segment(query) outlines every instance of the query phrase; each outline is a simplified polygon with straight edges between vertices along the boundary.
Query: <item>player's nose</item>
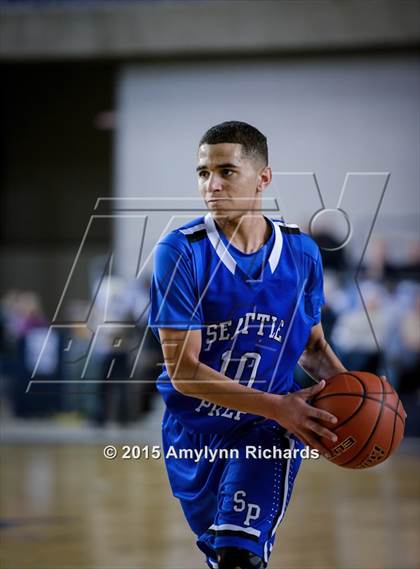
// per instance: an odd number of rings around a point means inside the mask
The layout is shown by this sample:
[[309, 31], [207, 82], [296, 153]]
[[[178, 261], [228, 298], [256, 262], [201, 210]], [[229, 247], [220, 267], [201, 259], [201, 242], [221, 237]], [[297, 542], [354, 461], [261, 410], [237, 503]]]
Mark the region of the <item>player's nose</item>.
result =
[[220, 177], [217, 173], [211, 173], [207, 181], [207, 188], [209, 192], [220, 191], [222, 188], [222, 181]]

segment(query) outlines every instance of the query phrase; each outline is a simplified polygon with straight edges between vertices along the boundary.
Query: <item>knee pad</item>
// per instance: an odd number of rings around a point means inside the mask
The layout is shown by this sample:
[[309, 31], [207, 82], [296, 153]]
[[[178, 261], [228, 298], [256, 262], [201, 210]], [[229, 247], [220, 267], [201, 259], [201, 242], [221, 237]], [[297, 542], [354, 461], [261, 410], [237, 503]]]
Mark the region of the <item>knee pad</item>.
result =
[[262, 559], [255, 554], [245, 549], [234, 547], [225, 547], [216, 550], [219, 569], [264, 569], [264, 564]]

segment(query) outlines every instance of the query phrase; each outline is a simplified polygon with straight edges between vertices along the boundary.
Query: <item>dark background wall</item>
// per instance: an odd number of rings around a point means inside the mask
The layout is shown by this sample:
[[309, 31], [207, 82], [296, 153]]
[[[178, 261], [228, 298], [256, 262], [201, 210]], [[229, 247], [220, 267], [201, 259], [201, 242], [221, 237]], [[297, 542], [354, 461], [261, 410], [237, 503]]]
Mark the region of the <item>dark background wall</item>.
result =
[[[68, 62], [61, 63], [5, 64], [1, 65], [2, 89], [0, 112], [1, 136], [0, 197], [1, 201], [0, 226], [0, 294], [12, 287], [21, 288], [25, 285], [41, 294], [49, 314], [55, 307], [66, 277], [98, 197], [111, 195], [112, 182], [112, 130], [106, 127], [103, 113], [113, 108], [114, 67], [109, 64], [87, 62], [83, 65]], [[110, 224], [105, 220], [90, 237], [88, 250], [82, 261], [86, 263], [107, 248], [111, 238]], [[87, 277], [79, 291], [87, 297]]]

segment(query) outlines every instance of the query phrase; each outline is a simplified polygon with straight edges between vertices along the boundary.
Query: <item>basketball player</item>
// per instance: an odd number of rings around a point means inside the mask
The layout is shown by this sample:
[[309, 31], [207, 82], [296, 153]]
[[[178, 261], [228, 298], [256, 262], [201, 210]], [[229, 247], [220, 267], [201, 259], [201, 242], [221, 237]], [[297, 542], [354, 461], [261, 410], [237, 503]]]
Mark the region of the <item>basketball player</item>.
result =
[[[222, 569], [261, 569], [267, 566], [276, 531], [285, 514], [301, 459], [298, 452], [307, 444], [327, 456], [320, 436], [335, 441], [335, 435], [318, 421], [336, 422], [335, 416], [310, 406], [310, 399], [325, 387], [322, 379], [346, 371], [325, 340], [320, 320], [323, 297], [323, 283], [320, 253], [315, 243], [296, 226], [261, 214], [261, 195], [272, 179], [265, 136], [251, 125], [234, 121], [220, 124], [209, 129], [200, 140], [198, 151], [198, 186], [209, 213], [169, 233], [157, 244], [151, 294], [150, 325], [160, 338], [166, 365], [158, 380], [158, 388], [166, 404], [163, 426], [163, 445], [168, 474], [173, 493], [180, 501], [184, 512], [210, 567]], [[319, 383], [301, 391], [293, 379], [293, 370], [298, 362]], [[285, 458], [274, 453], [272, 449], [289, 450]], [[181, 458], [182, 450], [190, 452], [189, 458]]]

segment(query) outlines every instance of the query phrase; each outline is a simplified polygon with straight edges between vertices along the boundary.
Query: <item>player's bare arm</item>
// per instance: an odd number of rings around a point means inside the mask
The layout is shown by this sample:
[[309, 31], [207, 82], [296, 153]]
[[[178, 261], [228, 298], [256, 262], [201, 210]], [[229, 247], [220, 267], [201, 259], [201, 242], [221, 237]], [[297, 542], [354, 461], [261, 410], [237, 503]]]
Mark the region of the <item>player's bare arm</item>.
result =
[[201, 330], [180, 330], [160, 328], [159, 332], [166, 366], [172, 383], [177, 390], [185, 395], [207, 400], [213, 403], [243, 412], [258, 415], [274, 420], [324, 455], [329, 455], [328, 451], [322, 444], [318, 437], [326, 437], [335, 442], [337, 436], [319, 423], [320, 420], [332, 423], [337, 419], [329, 413], [314, 408], [307, 402], [324, 387], [324, 382], [288, 395], [281, 395], [264, 392], [238, 383], [199, 361], [201, 346]]
[[[318, 324], [312, 328], [311, 334], [305, 349], [298, 362], [305, 372], [317, 382], [347, 371], [328, 343], [324, 335], [322, 325]], [[383, 375], [381, 377], [386, 381], [388, 381], [387, 377]]]
[[313, 327], [304, 351], [301, 356], [298, 363], [305, 371], [309, 375], [316, 381], [328, 378], [340, 373], [345, 372], [345, 368], [328, 343], [325, 337], [321, 322]]

